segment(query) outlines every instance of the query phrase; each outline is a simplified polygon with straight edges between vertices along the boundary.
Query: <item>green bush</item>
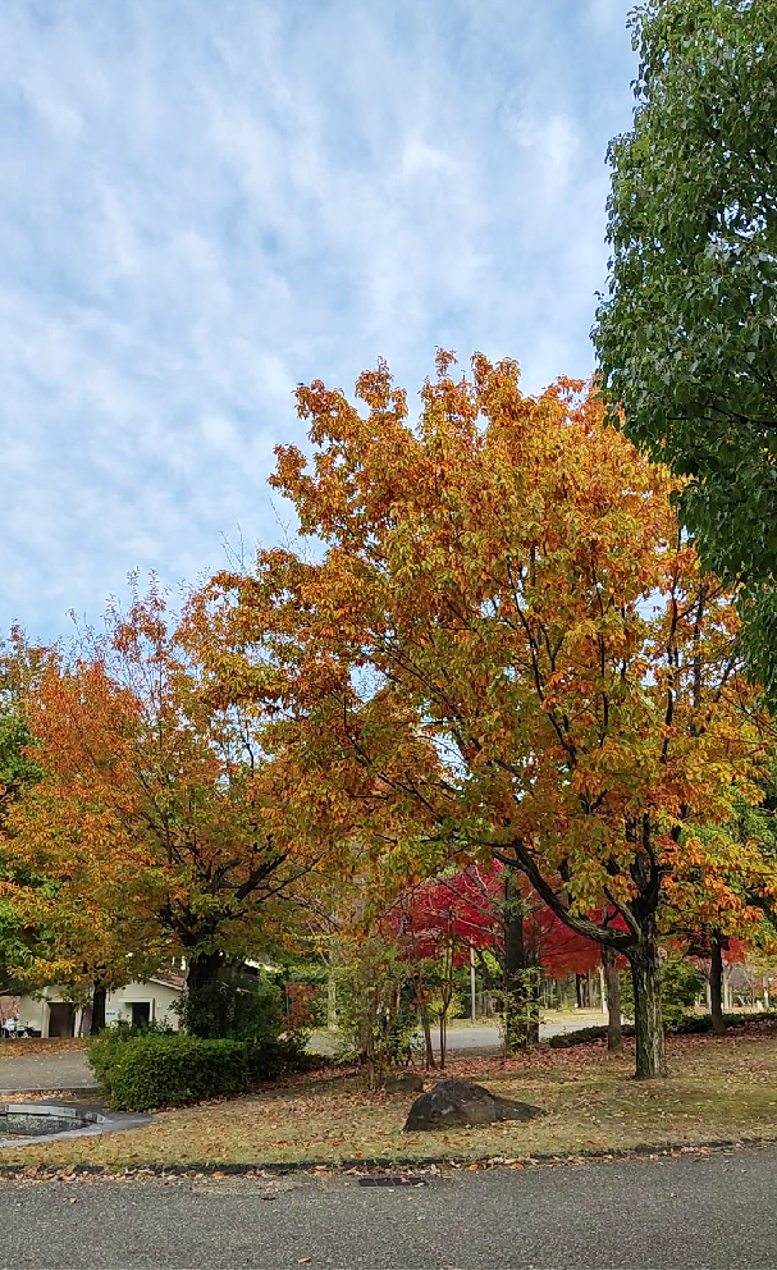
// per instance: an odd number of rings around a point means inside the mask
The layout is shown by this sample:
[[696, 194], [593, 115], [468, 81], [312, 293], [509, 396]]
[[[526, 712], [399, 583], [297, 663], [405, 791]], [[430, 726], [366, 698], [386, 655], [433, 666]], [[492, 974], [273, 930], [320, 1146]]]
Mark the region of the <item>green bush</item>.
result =
[[343, 965], [335, 968], [337, 991], [337, 1019], [342, 1041], [337, 1057], [339, 1061], [371, 1064], [376, 1070], [406, 1066], [410, 1062], [418, 1018], [415, 1000], [415, 987], [395, 947], [379, 936], [374, 936], [359, 946], [357, 952]]
[[[607, 1025], [584, 1028], [550, 1038], [548, 1043], [551, 1048], [562, 1049], [603, 1040], [607, 1037]], [[675, 1034], [682, 1035], [704, 1034], [711, 1031], [712, 1021], [710, 1015], [685, 1014], [675, 1030]], [[724, 1014], [723, 1018], [727, 1028], [736, 1028], [766, 1021], [777, 1021], [777, 1011], [755, 1011], [745, 1014]], [[630, 1024], [623, 1024], [623, 1034], [626, 1039], [634, 1036], [634, 1027]]]
[[[662, 1014], [666, 1031], [670, 1033], [683, 1032], [683, 1025], [698, 997], [704, 993], [706, 982], [704, 975], [690, 961], [672, 954], [661, 961], [660, 969]], [[625, 971], [620, 975], [622, 1012], [626, 1017], [633, 1018], [634, 1007], [633, 986], [630, 971]]]
[[183, 1029], [192, 1035], [201, 1037], [253, 1041], [269, 1041], [277, 1038], [281, 1029], [282, 996], [279, 987], [262, 976], [250, 979], [233, 970], [225, 972], [221, 978], [200, 988], [196, 994], [184, 991], [175, 1007]]
[[303, 1039], [292, 1037], [260, 1042], [246, 1043], [249, 1079], [252, 1084], [275, 1079], [281, 1076], [297, 1072], [311, 1071], [321, 1067], [323, 1061], [321, 1057], [307, 1050]]
[[99, 1039], [88, 1048], [90, 1065], [109, 1094], [112, 1108], [125, 1111], [144, 1111], [158, 1107], [182, 1105], [244, 1090], [250, 1086], [247, 1049], [244, 1043], [226, 1040], [204, 1040], [178, 1034], [169, 1036], [154, 1035], [138, 1037]]
[[698, 997], [704, 995], [706, 984], [706, 978], [697, 967], [682, 958], [668, 957], [661, 965], [661, 980], [662, 1012], [667, 1032], [681, 1032]]
[[88, 1045], [88, 1061], [115, 1110], [143, 1111], [159, 1107], [172, 1107], [248, 1090], [255, 1084], [297, 1071], [313, 1070], [321, 1061], [305, 1050], [303, 1042], [294, 1038], [263, 1041], [213, 1040], [187, 1036], [182, 1033], [133, 1035], [130, 1029], [116, 1029], [104, 1033]]
[[120, 1047], [125, 1043], [137, 1038], [152, 1036], [175, 1036], [173, 1029], [168, 1025], [153, 1023], [132, 1026], [128, 1021], [121, 1019], [102, 1030], [98, 1037], [90, 1040], [88, 1046], [88, 1060], [101, 1086], [107, 1094], [111, 1094], [111, 1071], [116, 1062]]

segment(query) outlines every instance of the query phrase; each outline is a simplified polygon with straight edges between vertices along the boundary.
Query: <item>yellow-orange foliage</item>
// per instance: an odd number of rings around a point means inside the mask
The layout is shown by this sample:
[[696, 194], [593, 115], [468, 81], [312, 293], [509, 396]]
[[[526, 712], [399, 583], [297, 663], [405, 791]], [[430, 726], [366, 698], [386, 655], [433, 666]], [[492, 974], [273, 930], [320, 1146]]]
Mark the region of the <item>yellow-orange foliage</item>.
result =
[[[523, 869], [543, 897], [572, 928], [620, 949], [645, 981], [653, 1035], [658, 1029], [655, 992], [656, 922], [668, 881], [676, 883], [699, 851], [720, 905], [743, 905], [728, 879], [732, 861], [686, 837], [692, 825], [726, 820], [737, 798], [750, 798], [764, 747], [756, 695], [742, 676], [737, 654], [734, 597], [701, 571], [694, 549], [680, 533], [670, 498], [676, 486], [666, 469], [646, 462], [620, 433], [605, 425], [597, 395], [580, 384], [562, 380], [537, 399], [521, 395], [516, 364], [473, 357], [471, 378], [453, 379], [451, 355], [439, 353], [437, 379], [423, 387], [421, 419], [411, 427], [405, 394], [394, 387], [385, 364], [359, 377], [356, 394], [364, 410], [318, 382], [298, 390], [299, 413], [310, 422], [311, 462], [295, 447], [280, 448], [273, 485], [294, 502], [302, 532], [324, 540], [324, 558], [309, 561], [290, 551], [260, 552], [253, 577], [221, 575], [192, 605], [192, 629], [218, 629], [208, 666], [224, 700], [259, 703], [276, 714], [271, 745], [293, 754], [311, 800], [327, 797], [344, 817], [361, 807], [363, 832], [388, 842], [414, 840], [417, 858], [499, 856]], [[637, 1058], [641, 1074], [656, 1074], [664, 1060], [657, 1040]], [[596, 924], [585, 914], [608, 905], [620, 913], [625, 930]]]
[[205, 965], [211, 977], [223, 958], [255, 956], [285, 938], [283, 901], [316, 863], [315, 854], [304, 855], [286, 829], [284, 811], [289, 775], [260, 751], [246, 715], [236, 709], [217, 709], [201, 695], [197, 668], [176, 643], [159, 589], [153, 585], [145, 598], [136, 595], [127, 615], [111, 610], [105, 638], [89, 637], [72, 659], [52, 658], [29, 694], [26, 714], [36, 741], [34, 754], [45, 775], [10, 814], [5, 850], [18, 878], [28, 873], [36, 885], [8, 884], [7, 892], [17, 911], [46, 929], [37, 978], [121, 982], [170, 955], [184, 955], [191, 966]]

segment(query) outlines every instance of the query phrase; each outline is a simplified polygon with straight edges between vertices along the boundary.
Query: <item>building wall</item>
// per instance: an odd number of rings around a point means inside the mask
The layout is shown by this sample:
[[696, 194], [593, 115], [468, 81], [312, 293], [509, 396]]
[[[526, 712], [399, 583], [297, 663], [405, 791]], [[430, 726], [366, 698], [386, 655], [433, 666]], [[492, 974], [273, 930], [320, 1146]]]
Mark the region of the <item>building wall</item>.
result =
[[[132, 1003], [149, 1003], [149, 1021], [169, 1026], [177, 1031], [179, 1025], [177, 1016], [172, 1008], [180, 995], [179, 990], [165, 983], [152, 980], [146, 983], [131, 983], [106, 995], [106, 1022], [108, 1026], [121, 1020], [127, 1022], [132, 1022]], [[51, 1006], [60, 1003], [67, 1003], [68, 988], [59, 985], [51, 985], [42, 990], [42, 1000], [24, 993], [19, 999], [19, 1026], [31, 1028], [43, 1037], [49, 1037], [52, 1013]], [[74, 1036], [80, 1036], [83, 1011], [76, 1007], [74, 1015]]]
[[[42, 990], [42, 999], [26, 994], [21, 995], [19, 999], [19, 1022], [21, 1027], [26, 1027], [40, 1033], [42, 1037], [50, 1036], [51, 1005], [68, 1002], [68, 989], [61, 985], [51, 985]], [[79, 1035], [81, 1026], [82, 1014], [80, 1007], [76, 1007], [74, 1014], [74, 1034]]]
[[132, 1003], [148, 1002], [150, 1006], [150, 1021], [178, 1030], [179, 1022], [178, 1017], [173, 1008], [180, 996], [179, 990], [165, 983], [152, 980], [146, 983], [132, 983], [107, 994], [106, 1003], [106, 1022], [108, 1026], [119, 1021], [132, 1022]]

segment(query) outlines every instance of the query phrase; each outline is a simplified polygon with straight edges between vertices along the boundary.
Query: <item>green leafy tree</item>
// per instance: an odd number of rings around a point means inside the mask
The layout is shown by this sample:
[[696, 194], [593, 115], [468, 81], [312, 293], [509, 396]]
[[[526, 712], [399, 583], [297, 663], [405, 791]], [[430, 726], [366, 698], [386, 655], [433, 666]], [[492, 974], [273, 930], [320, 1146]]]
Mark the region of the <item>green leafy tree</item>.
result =
[[45, 663], [47, 652], [42, 646], [32, 646], [19, 626], [13, 626], [7, 640], [0, 643], [0, 989], [6, 992], [16, 992], [24, 986], [24, 980], [19, 977], [31, 963], [46, 934], [37, 921], [25, 919], [13, 902], [13, 890], [20, 884], [39, 894], [46, 890], [46, 879], [36, 871], [14, 865], [9, 858], [7, 848], [8, 818], [12, 809], [40, 780], [43, 772], [31, 749], [33, 739], [25, 714], [24, 695]]
[[605, 391], [621, 413], [626, 435], [689, 479], [682, 495], [684, 523], [696, 533], [707, 564], [721, 574], [742, 575], [747, 585], [748, 634], [753, 660], [773, 691], [777, 686], [777, 597], [773, 585], [777, 544], [777, 0], [649, 0], [631, 16], [633, 43], [639, 54], [633, 127], [609, 145], [612, 178], [607, 236], [612, 249], [608, 294], [601, 302], [594, 331]]

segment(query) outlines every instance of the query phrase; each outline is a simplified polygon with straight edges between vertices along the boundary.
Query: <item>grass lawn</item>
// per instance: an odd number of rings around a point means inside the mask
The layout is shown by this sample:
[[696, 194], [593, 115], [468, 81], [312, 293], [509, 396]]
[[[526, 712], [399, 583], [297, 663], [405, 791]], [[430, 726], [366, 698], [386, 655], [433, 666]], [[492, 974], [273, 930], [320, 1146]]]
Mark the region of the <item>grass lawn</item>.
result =
[[541, 1153], [570, 1153], [676, 1143], [692, 1145], [706, 1140], [750, 1137], [777, 1138], [777, 1026], [764, 1023], [724, 1038], [686, 1037], [669, 1041], [671, 1076], [663, 1082], [632, 1082], [633, 1054], [610, 1059], [601, 1046], [590, 1045], [559, 1051], [544, 1049], [508, 1060], [495, 1057], [454, 1060], [448, 1072], [484, 1082], [494, 1091], [544, 1107], [549, 1114], [534, 1122], [406, 1135], [401, 1130], [413, 1095], [367, 1092], [354, 1077], [307, 1077], [248, 1096], [160, 1113], [146, 1128], [106, 1136], [2, 1149], [0, 1163], [35, 1165], [99, 1164], [117, 1168], [148, 1163], [333, 1161], [376, 1157], [387, 1161], [438, 1156], [464, 1160], [493, 1156], [519, 1158]]

